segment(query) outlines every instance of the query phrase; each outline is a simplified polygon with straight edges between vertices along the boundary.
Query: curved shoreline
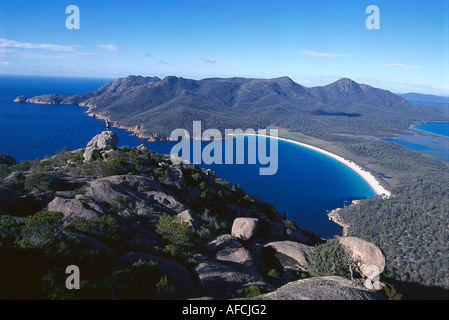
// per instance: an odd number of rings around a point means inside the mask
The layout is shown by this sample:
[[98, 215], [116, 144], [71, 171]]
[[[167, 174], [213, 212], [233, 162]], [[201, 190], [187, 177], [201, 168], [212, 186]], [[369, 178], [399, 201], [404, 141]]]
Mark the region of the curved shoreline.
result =
[[390, 191], [386, 190], [374, 176], [369, 172], [365, 170], [354, 162], [346, 159], [340, 156], [320, 148], [297, 141], [291, 139], [273, 136], [260, 134], [240, 134], [243, 135], [253, 135], [262, 136], [270, 138], [274, 138], [299, 145], [308, 148], [326, 155], [342, 163], [351, 169], [359, 175], [362, 179], [366, 181], [376, 195], [384, 198], [388, 198], [392, 195]]

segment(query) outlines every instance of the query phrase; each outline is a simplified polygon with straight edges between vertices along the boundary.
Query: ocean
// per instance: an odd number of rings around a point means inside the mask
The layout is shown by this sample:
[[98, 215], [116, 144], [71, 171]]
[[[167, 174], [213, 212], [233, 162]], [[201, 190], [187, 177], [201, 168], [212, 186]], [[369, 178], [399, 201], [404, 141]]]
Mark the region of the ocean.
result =
[[[260, 165], [244, 164], [222, 165], [216, 164], [200, 166], [214, 170], [219, 177], [234, 184], [239, 184], [247, 193], [258, 196], [263, 200], [272, 203], [279, 211], [284, 212], [302, 228], [325, 238], [331, 238], [335, 235], [341, 235], [341, 228], [329, 220], [326, 211], [350, 204], [352, 200], [366, 198], [374, 196], [374, 192], [362, 178], [345, 165], [323, 154], [285, 141], [278, 141], [279, 159], [277, 174], [263, 176], [259, 175]], [[17, 96], [22, 95], [29, 97], [51, 93], [69, 95], [95, 90], [114, 79], [42, 77], [28, 76], [3, 76], [0, 79], [0, 153], [6, 153], [18, 160], [31, 160], [53, 155], [66, 148], [73, 150], [84, 147], [91, 138], [105, 129], [104, 121], [90, 117], [85, 114], [86, 109], [78, 106], [64, 105], [40, 105], [12, 102]], [[119, 137], [119, 145], [137, 146], [143, 143], [149, 146], [150, 150], [167, 154], [177, 142], [161, 142], [151, 143], [131, 135], [124, 130], [111, 128]], [[240, 136], [235, 139], [251, 139], [251, 137]]]

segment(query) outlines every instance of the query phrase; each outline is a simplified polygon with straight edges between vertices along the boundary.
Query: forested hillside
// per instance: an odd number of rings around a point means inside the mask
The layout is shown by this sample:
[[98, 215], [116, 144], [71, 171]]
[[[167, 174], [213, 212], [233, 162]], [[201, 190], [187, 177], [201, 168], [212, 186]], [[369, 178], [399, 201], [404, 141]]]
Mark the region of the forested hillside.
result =
[[160, 137], [168, 137], [173, 129], [182, 128], [191, 131], [193, 121], [201, 120], [203, 129], [216, 128], [220, 130], [237, 128], [246, 129], [260, 129], [269, 126], [277, 126], [315, 136], [323, 132], [332, 133], [375, 135], [381, 136], [394, 134], [406, 129], [415, 121], [425, 121], [449, 119], [449, 115], [442, 116], [438, 109], [431, 106], [416, 105], [388, 91], [357, 83], [349, 79], [343, 79], [323, 87], [306, 88], [285, 77], [272, 79], [216, 78], [197, 80], [186, 79], [172, 76], [161, 79], [154, 77], [129, 76], [110, 83], [95, 91], [70, 97], [55, 95], [37, 96], [26, 101], [36, 103], [49, 103], [76, 104], [90, 108], [88, 112], [104, 117], [109, 117], [116, 125], [132, 129], [142, 136], [149, 135]]

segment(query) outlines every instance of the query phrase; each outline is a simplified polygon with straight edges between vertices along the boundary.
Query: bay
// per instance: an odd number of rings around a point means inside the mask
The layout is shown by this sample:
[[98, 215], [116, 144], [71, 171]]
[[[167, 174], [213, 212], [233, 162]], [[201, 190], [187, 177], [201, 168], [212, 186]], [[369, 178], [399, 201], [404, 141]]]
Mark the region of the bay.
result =
[[[325, 155], [289, 142], [279, 140], [279, 161], [277, 174], [269, 176], [259, 176], [260, 165], [238, 164], [229, 165], [215, 164], [200, 166], [214, 170], [219, 177], [234, 184], [239, 184], [245, 191], [273, 204], [279, 211], [284, 212], [303, 229], [313, 232], [325, 238], [330, 238], [341, 233], [341, 228], [329, 220], [325, 212], [349, 204], [352, 200], [375, 196], [374, 192], [360, 176], [343, 164]], [[65, 148], [75, 149], [83, 148], [92, 137], [104, 130], [105, 125], [103, 121], [87, 116], [84, 108], [70, 105], [41, 105], [12, 102], [16, 97], [22, 94], [31, 97], [36, 95], [53, 93], [68, 95], [94, 90], [114, 79], [40, 77], [14, 76], [0, 76], [0, 152], [9, 154], [18, 160], [32, 160], [38, 157], [42, 158], [53, 155]], [[151, 143], [130, 135], [126, 130], [112, 129], [119, 137], [119, 145], [137, 146], [144, 142], [153, 151], [168, 154], [177, 142], [163, 142]], [[251, 137], [239, 136], [235, 139], [245, 139], [246, 145]]]
[[[84, 78], [72, 78], [1, 75], [0, 80], [0, 152], [9, 154], [19, 161], [24, 160], [32, 160], [53, 155], [66, 148], [76, 149], [84, 147], [93, 136], [105, 129], [105, 122], [87, 116], [84, 112], [88, 109], [72, 105], [42, 105], [12, 102], [17, 96], [22, 95], [29, 97], [49, 93], [68, 95], [87, 92], [95, 90], [114, 79]], [[131, 136], [124, 130], [117, 131], [121, 145], [137, 146], [144, 141]]]

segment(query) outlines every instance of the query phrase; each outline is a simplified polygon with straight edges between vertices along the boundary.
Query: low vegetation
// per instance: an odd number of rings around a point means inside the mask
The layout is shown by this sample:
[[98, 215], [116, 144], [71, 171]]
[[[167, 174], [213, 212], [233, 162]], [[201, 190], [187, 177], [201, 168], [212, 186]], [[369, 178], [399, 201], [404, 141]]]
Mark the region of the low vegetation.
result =
[[[195, 165], [182, 165], [182, 180], [173, 180], [169, 173], [174, 168], [168, 157], [145, 150], [124, 147], [113, 151], [106, 160], [102, 159], [83, 161], [82, 151], [74, 152], [66, 150], [50, 159], [21, 162], [10, 161], [1, 165], [0, 190], [10, 199], [5, 202], [6, 206], [0, 206], [0, 299], [162, 299], [185, 298], [187, 294], [172, 282], [173, 276], [160, 269], [157, 263], [148, 258], [140, 261], [128, 261], [121, 255], [134, 251], [176, 263], [191, 271], [198, 263], [196, 254], [207, 254], [207, 243], [221, 235], [229, 234], [236, 210], [242, 215], [258, 217], [264, 225], [273, 220], [283, 222], [288, 233], [298, 230], [298, 226], [276, 210], [273, 206], [245, 193], [241, 187], [221, 180], [213, 174]], [[105, 202], [93, 204], [88, 191], [91, 182], [119, 176], [126, 180], [128, 187], [143, 177], [155, 184], [136, 184], [126, 193], [116, 193]], [[176, 213], [156, 201], [136, 200], [132, 194], [149, 195], [153, 192], [172, 194], [197, 215], [195, 228], [185, 222], [181, 222]], [[77, 204], [77, 210], [90, 210], [89, 216], [65, 215], [57, 211], [46, 211], [47, 205], [56, 198]], [[68, 291], [64, 284], [67, 276], [65, 272], [68, 265], [77, 265], [82, 271], [81, 290]], [[248, 277], [248, 287], [239, 293], [238, 297], [251, 297], [267, 292], [265, 288], [251, 285], [252, 277]]]

